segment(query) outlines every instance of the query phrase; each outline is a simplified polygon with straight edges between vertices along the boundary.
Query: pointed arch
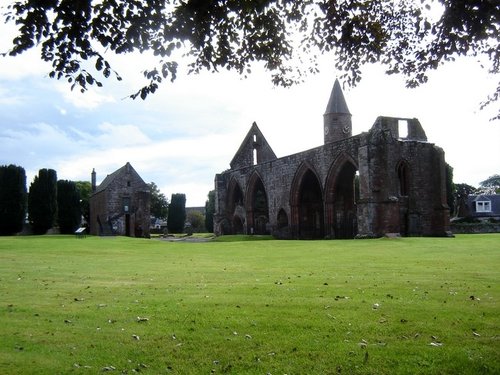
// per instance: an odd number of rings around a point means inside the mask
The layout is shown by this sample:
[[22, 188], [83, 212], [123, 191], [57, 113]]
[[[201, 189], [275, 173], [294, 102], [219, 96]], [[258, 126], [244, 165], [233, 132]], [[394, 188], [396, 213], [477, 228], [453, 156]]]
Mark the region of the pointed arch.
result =
[[233, 234], [239, 234], [244, 233], [244, 225], [246, 217], [245, 218], [244, 197], [243, 192], [237, 180], [233, 177], [230, 181], [228, 185], [228, 189], [227, 202], [226, 204], [227, 210], [226, 214], [229, 220], [228, 220], [231, 225], [229, 232]]
[[356, 161], [348, 153], [341, 153], [335, 160], [330, 167], [325, 186], [325, 216], [327, 236], [334, 238], [354, 238], [357, 233], [357, 214], [356, 201], [359, 196], [359, 191], [356, 179], [358, 167]]
[[408, 196], [410, 189], [410, 169], [409, 164], [406, 160], [402, 159], [397, 163], [396, 170], [397, 177], [399, 185], [398, 188], [398, 192], [400, 196]]
[[[396, 164], [395, 172], [397, 177], [395, 180], [397, 181], [397, 193], [399, 196], [399, 231], [401, 235], [408, 236], [410, 232], [417, 232], [413, 229], [410, 229], [416, 227], [416, 221], [414, 216], [411, 218], [409, 207], [410, 201], [407, 197], [411, 194], [410, 189], [410, 180], [411, 174], [409, 161], [402, 159]], [[411, 219], [412, 223], [409, 223]]]
[[294, 177], [292, 185], [290, 201], [291, 205], [291, 217], [292, 231], [297, 238], [323, 238], [324, 234], [324, 217], [323, 190], [318, 175], [309, 163], [303, 162], [299, 167]]
[[262, 179], [260, 175], [257, 171], [254, 171], [250, 177], [247, 185], [246, 200], [245, 205], [247, 217], [247, 223], [250, 233], [261, 234], [268, 234], [269, 232], [268, 225], [269, 219], [268, 196]]

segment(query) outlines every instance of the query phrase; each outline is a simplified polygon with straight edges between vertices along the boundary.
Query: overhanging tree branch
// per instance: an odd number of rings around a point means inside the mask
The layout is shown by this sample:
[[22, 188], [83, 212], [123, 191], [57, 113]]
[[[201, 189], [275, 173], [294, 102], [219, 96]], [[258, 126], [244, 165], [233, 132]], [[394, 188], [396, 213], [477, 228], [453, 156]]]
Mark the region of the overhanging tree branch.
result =
[[[16, 56], [39, 45], [42, 60], [52, 63], [49, 77], [66, 80], [73, 86], [85, 91], [91, 85], [102, 86], [102, 80], [112, 76], [121, 79], [102, 51], [106, 50], [118, 54], [150, 51], [159, 58], [157, 66], [142, 69], [149, 83], [130, 96], [145, 98], [156, 90], [165, 79], [175, 80], [180, 62], [173, 55], [178, 51], [183, 53], [182, 63], [193, 73], [229, 69], [245, 76], [250, 73], [254, 63], [259, 62], [270, 72], [274, 84], [288, 86], [302, 80], [308, 74], [317, 72], [316, 62], [319, 55], [332, 52], [335, 66], [350, 86], [360, 81], [362, 65], [377, 63], [384, 65], [388, 74], [402, 74], [409, 88], [427, 82], [429, 72], [460, 56], [474, 56], [488, 62], [487, 70], [494, 75], [498, 74], [500, 63], [500, 8], [493, 0], [422, 0], [418, 2], [402, 0], [382, 0], [378, 1], [290, 0], [103, 0], [96, 3], [91, 0], [24, 0], [11, 3], [7, 8], [4, 21], [17, 24], [18, 31], [8, 55]], [[497, 90], [482, 103], [483, 107], [499, 100], [500, 82]]]

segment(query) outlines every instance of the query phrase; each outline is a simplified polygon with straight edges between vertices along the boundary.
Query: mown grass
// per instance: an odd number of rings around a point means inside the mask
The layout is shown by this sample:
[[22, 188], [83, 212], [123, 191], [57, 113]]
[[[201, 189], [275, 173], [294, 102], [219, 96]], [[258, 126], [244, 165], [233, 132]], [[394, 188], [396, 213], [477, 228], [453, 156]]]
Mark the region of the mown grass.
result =
[[500, 315], [500, 235], [462, 235], [455, 238], [415, 238], [348, 241], [280, 241], [241, 237], [226, 237], [213, 242], [191, 243], [125, 238], [73, 237], [57, 236], [0, 238], [0, 374], [91, 374], [109, 371], [117, 373], [184, 374], [230, 373], [235, 374], [455, 374], [500, 373], [499, 353]]

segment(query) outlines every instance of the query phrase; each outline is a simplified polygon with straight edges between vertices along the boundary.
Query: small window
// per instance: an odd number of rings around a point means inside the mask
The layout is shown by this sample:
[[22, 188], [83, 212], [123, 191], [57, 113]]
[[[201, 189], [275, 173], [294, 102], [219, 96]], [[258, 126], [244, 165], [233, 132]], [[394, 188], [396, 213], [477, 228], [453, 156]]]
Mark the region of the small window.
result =
[[130, 211], [130, 203], [131, 205], [130, 197], [124, 197], [123, 200], [123, 211], [127, 213]]
[[491, 202], [489, 201], [477, 201], [476, 204], [476, 212], [491, 212]]
[[127, 181], [127, 187], [130, 187], [131, 186], [131, 182], [129, 181]]

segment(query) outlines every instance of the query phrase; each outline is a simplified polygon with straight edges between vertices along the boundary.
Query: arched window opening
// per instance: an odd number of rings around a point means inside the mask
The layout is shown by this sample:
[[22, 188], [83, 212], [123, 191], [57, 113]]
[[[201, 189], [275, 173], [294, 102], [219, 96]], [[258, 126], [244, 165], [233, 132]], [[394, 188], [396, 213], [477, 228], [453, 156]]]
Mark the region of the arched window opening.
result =
[[241, 189], [238, 183], [233, 180], [230, 185], [228, 199], [227, 212], [232, 228], [229, 232], [235, 234], [239, 233], [243, 233], [243, 220], [245, 216], [244, 201], [244, 197]]
[[358, 202], [360, 198], [360, 194], [359, 175], [359, 171], [356, 170], [354, 178], [354, 203]]
[[233, 201], [232, 199], [233, 206], [239, 206], [243, 205], [243, 194], [239, 185], [236, 185], [233, 194]]
[[408, 196], [409, 190], [409, 175], [408, 168], [405, 162], [401, 162], [398, 167], [397, 170], [399, 185], [399, 192], [400, 196]]
[[253, 233], [258, 234], [266, 234], [270, 231], [268, 231], [269, 216], [267, 196], [265, 190], [262, 180], [260, 178], [256, 178], [253, 188], [252, 199], [252, 206], [251, 211], [253, 214]]
[[322, 195], [322, 191], [318, 180], [314, 173], [310, 170], [305, 173], [300, 187], [299, 198], [299, 229], [301, 238], [312, 239], [323, 238], [324, 234], [324, 212]]
[[353, 164], [349, 162], [344, 164], [337, 175], [334, 187], [334, 216], [333, 220], [334, 224], [334, 234], [335, 238], [343, 238], [341, 239], [353, 238], [357, 233], [356, 202], [359, 198], [359, 174]]

